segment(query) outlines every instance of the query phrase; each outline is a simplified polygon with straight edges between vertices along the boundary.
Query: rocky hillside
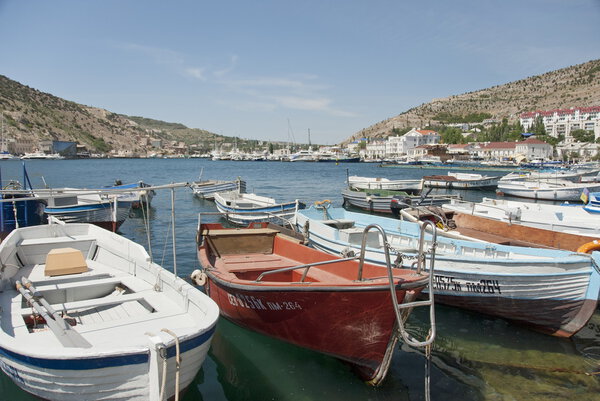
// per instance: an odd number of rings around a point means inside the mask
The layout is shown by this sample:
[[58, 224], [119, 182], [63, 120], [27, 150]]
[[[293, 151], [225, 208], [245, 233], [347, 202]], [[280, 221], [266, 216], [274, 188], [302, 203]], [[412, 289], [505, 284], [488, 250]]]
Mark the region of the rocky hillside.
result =
[[401, 129], [413, 127], [423, 127], [448, 122], [444, 120], [456, 121], [469, 115], [484, 114], [498, 120], [507, 118], [511, 121], [517, 120], [521, 112], [562, 108], [596, 106], [600, 105], [600, 59], [573, 66], [490, 88], [434, 100], [406, 111], [394, 117], [377, 123], [356, 133], [344, 142], [350, 142], [361, 137], [385, 137], [391, 134], [393, 129]]
[[174, 124], [138, 117], [132, 117], [116, 114], [103, 109], [81, 105], [26, 86], [0, 75], [0, 110], [4, 117], [5, 135], [13, 139], [30, 140], [34, 143], [45, 140], [75, 141], [86, 146], [91, 152], [106, 152], [110, 150], [131, 150], [137, 153], [144, 153], [148, 151], [139, 139], [147, 136], [169, 140], [183, 141], [189, 144], [212, 143], [217, 137], [219, 143], [224, 138], [204, 130], [188, 128], [181, 124]]

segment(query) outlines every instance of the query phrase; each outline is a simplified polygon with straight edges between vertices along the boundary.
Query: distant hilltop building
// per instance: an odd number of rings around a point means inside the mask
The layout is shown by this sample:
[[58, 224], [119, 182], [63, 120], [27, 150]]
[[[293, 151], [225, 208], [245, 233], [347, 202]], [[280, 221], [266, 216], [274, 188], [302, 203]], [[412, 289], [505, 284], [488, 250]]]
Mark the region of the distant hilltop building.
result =
[[536, 119], [541, 117], [547, 134], [556, 137], [563, 134], [567, 143], [574, 141], [571, 135], [572, 131], [580, 129], [593, 132], [597, 140], [600, 136], [600, 106], [593, 106], [591, 107], [585, 107], [566, 109], [559, 109], [544, 111], [525, 112], [520, 115], [520, 123], [526, 131], [535, 123]]

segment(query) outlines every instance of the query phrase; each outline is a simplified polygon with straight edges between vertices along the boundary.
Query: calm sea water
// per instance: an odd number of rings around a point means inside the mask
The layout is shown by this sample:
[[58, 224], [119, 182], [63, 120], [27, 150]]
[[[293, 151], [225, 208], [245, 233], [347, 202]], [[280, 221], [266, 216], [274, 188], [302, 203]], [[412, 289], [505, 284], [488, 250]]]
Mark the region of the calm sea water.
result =
[[[432, 354], [429, 393], [432, 400], [600, 400], [600, 349], [600, 313], [596, 313], [586, 327], [572, 339], [559, 339], [537, 333], [501, 320], [438, 305], [436, 311], [438, 334]], [[426, 359], [422, 351], [403, 346], [396, 350], [390, 371], [382, 386], [373, 388], [360, 381], [345, 364], [335, 359], [248, 331], [221, 318], [207, 360], [185, 396], [184, 401], [211, 400], [424, 400], [427, 396], [425, 387]], [[342, 204], [341, 192], [347, 175], [376, 176], [392, 178], [417, 178], [431, 174], [445, 174], [447, 170], [382, 168], [374, 164], [351, 164], [212, 161], [200, 159], [112, 159], [101, 160], [28, 161], [26, 167], [34, 188], [46, 184], [51, 187], [98, 187], [112, 184], [118, 179], [124, 183], [142, 181], [154, 185], [194, 181], [202, 174], [203, 179], [232, 179], [239, 176], [246, 180], [248, 191], [282, 200], [300, 199], [308, 204], [328, 198], [336, 207]], [[212, 202], [195, 199], [188, 187], [174, 190], [175, 201], [176, 258], [178, 275], [186, 277], [199, 266], [196, 256], [195, 235], [199, 212], [217, 211]], [[173, 269], [171, 230], [171, 190], [161, 190], [153, 200], [150, 216], [151, 245], [154, 260], [168, 269]], [[147, 235], [141, 213], [135, 213], [122, 225], [120, 233], [147, 247]], [[0, 372], [0, 400], [34, 400], [31, 396], [23, 392]], [[22, 162], [4, 160], [0, 165], [3, 186], [10, 179], [22, 180]], [[467, 199], [476, 200], [495, 193], [476, 191], [455, 191]], [[415, 330], [425, 326], [426, 312], [416, 311], [411, 318]], [[210, 215], [205, 221], [219, 219]]]

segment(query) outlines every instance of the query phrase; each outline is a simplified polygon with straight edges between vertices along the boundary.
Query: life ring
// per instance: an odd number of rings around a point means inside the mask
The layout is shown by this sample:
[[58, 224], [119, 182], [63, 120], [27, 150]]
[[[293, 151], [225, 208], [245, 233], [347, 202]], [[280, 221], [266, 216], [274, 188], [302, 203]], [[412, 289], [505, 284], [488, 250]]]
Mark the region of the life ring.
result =
[[202, 270], [196, 269], [191, 273], [190, 277], [193, 282], [197, 285], [200, 286], [204, 286], [206, 283], [207, 279], [207, 275]]
[[328, 209], [331, 205], [331, 201], [327, 199], [326, 199], [322, 201], [316, 201], [314, 204], [315, 208], [318, 209]]
[[584, 244], [580, 246], [577, 250], [578, 253], [590, 253], [594, 251], [600, 250], [600, 243], [597, 239], [592, 241]]

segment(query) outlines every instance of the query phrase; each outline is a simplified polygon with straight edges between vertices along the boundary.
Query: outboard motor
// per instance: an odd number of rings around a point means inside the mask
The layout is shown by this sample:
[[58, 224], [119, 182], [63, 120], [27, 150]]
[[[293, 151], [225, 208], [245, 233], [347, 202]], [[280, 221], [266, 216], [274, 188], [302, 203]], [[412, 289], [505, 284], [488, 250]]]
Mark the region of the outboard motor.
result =
[[408, 207], [413, 206], [413, 201], [411, 197], [406, 195], [396, 195], [392, 197], [390, 204], [391, 211], [395, 218], [400, 218], [400, 210]]

